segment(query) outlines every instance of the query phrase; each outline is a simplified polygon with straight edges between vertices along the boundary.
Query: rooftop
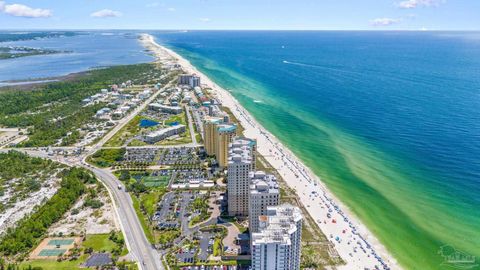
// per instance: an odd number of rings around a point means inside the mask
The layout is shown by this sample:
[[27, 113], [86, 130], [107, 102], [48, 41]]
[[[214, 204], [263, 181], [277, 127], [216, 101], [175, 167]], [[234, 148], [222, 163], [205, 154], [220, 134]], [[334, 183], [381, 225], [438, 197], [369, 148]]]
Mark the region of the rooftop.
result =
[[178, 125], [177, 125], [161, 129], [154, 131], [146, 135], [146, 137], [154, 137], [162, 135], [169, 132], [173, 130], [177, 130], [178, 129], [183, 128], [186, 126], [181, 124], [180, 124]]
[[274, 175], [266, 174], [262, 171], [258, 171], [256, 172], [250, 172], [249, 176], [251, 180], [250, 191], [252, 194], [271, 193], [269, 194], [275, 193], [279, 193], [279, 187], [276, 179]]
[[296, 224], [303, 219], [300, 209], [289, 204], [284, 204], [277, 206], [272, 206], [267, 208], [267, 216], [260, 216], [260, 233], [252, 233], [252, 244], [273, 243], [290, 245], [290, 235], [296, 232], [298, 228]]
[[220, 124], [222, 125], [218, 125], [218, 131], [221, 132], [232, 132], [236, 131], [237, 127], [235, 124]]

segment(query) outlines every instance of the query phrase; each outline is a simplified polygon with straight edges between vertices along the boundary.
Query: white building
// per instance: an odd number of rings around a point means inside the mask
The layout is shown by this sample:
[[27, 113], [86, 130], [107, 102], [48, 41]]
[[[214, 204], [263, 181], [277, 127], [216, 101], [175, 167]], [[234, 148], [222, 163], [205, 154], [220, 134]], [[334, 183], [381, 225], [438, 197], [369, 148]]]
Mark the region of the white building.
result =
[[279, 206], [268, 207], [266, 216], [261, 216], [260, 229], [260, 233], [252, 233], [252, 270], [300, 270], [301, 244], [301, 237], [303, 218], [300, 209], [288, 204], [284, 204]]
[[156, 103], [152, 103], [148, 105], [150, 110], [158, 111], [166, 113], [174, 114], [178, 114], [182, 113], [183, 110], [182, 107], [176, 106], [168, 106]]
[[109, 108], [103, 108], [99, 110], [96, 113], [96, 117], [101, 117], [111, 112], [111, 109]]
[[102, 96], [102, 94], [96, 94], [94, 95], [93, 95], [89, 98], [93, 101], [100, 99]]
[[146, 99], [151, 96], [152, 92], [150, 89], [144, 89], [144, 91], [142, 91], [142, 92], [138, 94], [138, 98], [144, 100], [142, 99]]
[[125, 113], [131, 109], [131, 107], [127, 105], [123, 106], [122, 106], [118, 109], [121, 111], [124, 113]]
[[250, 234], [259, 232], [259, 217], [267, 215], [267, 207], [273, 206], [277, 206], [279, 203], [279, 187], [276, 179], [274, 175], [269, 175], [262, 171], [255, 172], [250, 172], [250, 183], [249, 206], [249, 228]]
[[123, 117], [124, 116], [124, 112], [120, 110], [115, 110], [112, 114], [112, 118], [115, 119], [119, 119]]
[[154, 131], [144, 136], [144, 138], [145, 142], [152, 144], [157, 142], [174, 135], [180, 134], [186, 131], [186, 126], [184, 125], [175, 125], [177, 126], [173, 126], [166, 128]]
[[82, 104], [85, 105], [86, 105], [92, 101], [90, 98], [86, 98], [82, 100]]
[[228, 205], [228, 212], [230, 216], [247, 216], [248, 214], [250, 183], [249, 173], [255, 169], [255, 161], [253, 152], [255, 151], [255, 141], [242, 138], [237, 138], [229, 145], [227, 168], [228, 172], [227, 181]]

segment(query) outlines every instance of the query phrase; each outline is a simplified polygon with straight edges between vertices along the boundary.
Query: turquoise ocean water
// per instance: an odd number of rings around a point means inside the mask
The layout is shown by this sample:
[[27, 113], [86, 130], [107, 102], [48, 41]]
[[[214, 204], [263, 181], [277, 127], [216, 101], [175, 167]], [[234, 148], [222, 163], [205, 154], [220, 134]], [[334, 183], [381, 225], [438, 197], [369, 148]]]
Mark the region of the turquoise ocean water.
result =
[[[480, 151], [480, 32], [252, 32], [204, 31], [170, 32], [151, 32], [159, 42], [177, 51], [220, 85], [229, 90], [255, 118], [303, 160], [328, 186], [369, 228], [406, 269], [450, 269], [440, 251], [444, 247], [475, 256], [476, 264], [480, 264]], [[67, 54], [27, 57], [0, 61], [0, 81], [58, 76], [95, 67], [152, 61], [136, 40], [136, 32], [98, 31], [37, 40], [9, 41], [0, 45], [41, 47], [72, 51]]]
[[449, 269], [440, 251], [443, 247], [480, 257], [480, 32], [470, 32], [245, 32], [203, 31], [182, 33], [155, 33], [157, 40], [175, 50], [222, 86], [227, 89], [254, 115], [256, 119], [299, 156], [370, 229], [406, 269]]

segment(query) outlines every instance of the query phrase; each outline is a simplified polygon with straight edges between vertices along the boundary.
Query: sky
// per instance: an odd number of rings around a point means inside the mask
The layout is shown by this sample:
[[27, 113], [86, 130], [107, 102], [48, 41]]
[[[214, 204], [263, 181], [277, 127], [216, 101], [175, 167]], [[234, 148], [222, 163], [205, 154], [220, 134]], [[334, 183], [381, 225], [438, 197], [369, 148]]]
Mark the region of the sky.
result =
[[247, 29], [258, 30], [262, 29], [271, 30], [480, 30], [480, 0], [157, 0], [4, 0], [0, 0], [0, 29], [160, 29], [183, 29], [187, 30], [202, 29], [227, 29], [232, 30]]

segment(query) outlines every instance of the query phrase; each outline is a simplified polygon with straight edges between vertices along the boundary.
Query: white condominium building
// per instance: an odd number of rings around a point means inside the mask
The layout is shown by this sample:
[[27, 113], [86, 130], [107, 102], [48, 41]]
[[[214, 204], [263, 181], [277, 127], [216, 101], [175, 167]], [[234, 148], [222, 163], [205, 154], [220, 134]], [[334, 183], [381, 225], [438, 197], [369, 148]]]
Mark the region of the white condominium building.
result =
[[250, 172], [250, 182], [249, 205], [249, 228], [250, 234], [254, 233], [259, 232], [259, 217], [267, 215], [267, 207], [272, 206], [277, 206], [279, 203], [279, 187], [276, 179], [274, 175], [269, 175], [262, 171], [258, 171], [256, 172]]
[[153, 103], [149, 104], [149, 109], [152, 110], [166, 113], [175, 114], [179, 114], [183, 112], [183, 108], [179, 106], [169, 106], [157, 103]]
[[235, 138], [229, 146], [227, 168], [228, 172], [227, 181], [228, 207], [228, 212], [230, 216], [247, 216], [248, 214], [250, 182], [249, 174], [254, 168], [255, 161], [253, 153], [255, 148], [255, 141], [242, 138]]
[[268, 207], [266, 216], [260, 217], [260, 233], [252, 233], [252, 270], [300, 270], [301, 242], [301, 235], [303, 218], [300, 209], [288, 204], [284, 204], [279, 206]]
[[151, 132], [144, 136], [144, 141], [150, 144], [152, 144], [158, 142], [171, 136], [177, 135], [185, 132], [186, 130], [186, 126], [181, 124], [179, 125], [173, 126]]

